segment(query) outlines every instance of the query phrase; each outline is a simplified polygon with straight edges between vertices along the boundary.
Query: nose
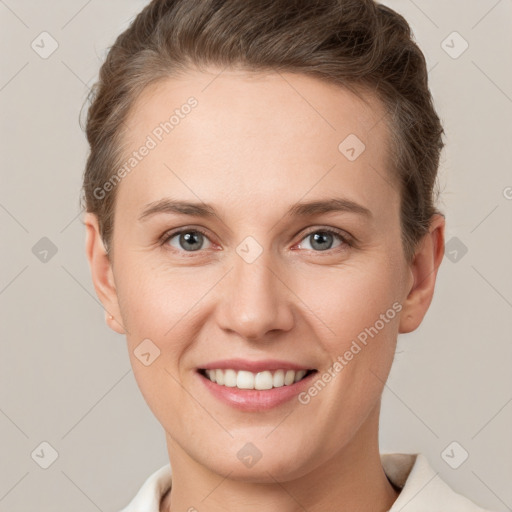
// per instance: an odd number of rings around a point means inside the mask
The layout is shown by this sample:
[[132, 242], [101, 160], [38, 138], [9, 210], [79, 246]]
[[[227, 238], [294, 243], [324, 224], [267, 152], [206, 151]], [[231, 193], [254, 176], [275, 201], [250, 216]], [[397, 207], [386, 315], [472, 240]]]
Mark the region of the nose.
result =
[[264, 251], [256, 260], [250, 264], [238, 255], [234, 255], [234, 267], [224, 280], [217, 305], [217, 315], [219, 326], [226, 331], [234, 332], [243, 338], [252, 341], [262, 342], [274, 340], [279, 331], [287, 331], [291, 329], [294, 322], [293, 309], [293, 294], [287, 286], [283, 272], [276, 264], [272, 265], [271, 257], [268, 251]]

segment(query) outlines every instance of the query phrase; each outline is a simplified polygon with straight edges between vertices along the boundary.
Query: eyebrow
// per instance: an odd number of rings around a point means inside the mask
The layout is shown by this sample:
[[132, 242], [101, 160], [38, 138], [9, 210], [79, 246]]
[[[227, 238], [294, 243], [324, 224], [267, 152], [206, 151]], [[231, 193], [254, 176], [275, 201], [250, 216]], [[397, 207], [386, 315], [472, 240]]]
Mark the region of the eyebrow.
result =
[[[317, 200], [306, 202], [297, 203], [291, 206], [285, 215], [289, 217], [293, 216], [302, 217], [334, 212], [341, 212], [354, 213], [369, 218], [373, 217], [372, 212], [367, 208], [351, 200], [344, 198], [333, 198], [325, 200]], [[206, 203], [194, 202], [180, 201], [164, 198], [147, 204], [139, 217], [138, 221], [144, 221], [153, 216], [161, 213], [172, 214], [181, 214], [209, 218], [218, 216], [214, 207]]]

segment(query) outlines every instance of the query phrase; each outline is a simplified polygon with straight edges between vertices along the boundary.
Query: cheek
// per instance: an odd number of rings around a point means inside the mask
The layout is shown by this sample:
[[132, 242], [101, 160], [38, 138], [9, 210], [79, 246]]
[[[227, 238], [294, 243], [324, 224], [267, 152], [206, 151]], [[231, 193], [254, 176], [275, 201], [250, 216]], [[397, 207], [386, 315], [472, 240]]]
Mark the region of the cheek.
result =
[[[126, 336], [131, 363], [138, 386], [154, 415], [162, 421], [174, 424], [179, 423], [179, 417], [171, 410], [180, 400], [170, 400], [169, 397], [181, 397], [181, 403], [187, 399], [179, 383], [183, 379], [191, 364], [189, 357], [190, 350], [204, 323], [197, 315], [204, 315], [204, 297], [218, 280], [218, 276], [214, 272], [203, 269], [158, 267], [153, 263], [140, 261], [133, 264], [119, 265], [120, 272], [118, 291], [122, 315], [129, 332]], [[157, 348], [152, 349], [159, 355], [147, 368], [137, 357], [144, 340], [150, 340]]]
[[[359, 421], [375, 404], [382, 391], [383, 384], [387, 379], [394, 358], [401, 308], [399, 286], [400, 281], [396, 268], [391, 263], [391, 258], [382, 257], [369, 259], [365, 265], [346, 267], [317, 280], [308, 292], [308, 305], [322, 321], [315, 321], [319, 328], [317, 335], [318, 342], [331, 361], [338, 364], [325, 372], [336, 375], [328, 386], [329, 391], [324, 394], [325, 404], [338, 404], [347, 418], [353, 418], [347, 425], [338, 427], [346, 434], [345, 429]], [[302, 291], [302, 296], [306, 296], [306, 290]]]
[[358, 337], [364, 338], [365, 329], [369, 329], [376, 324], [380, 336], [392, 337], [397, 330], [401, 296], [399, 286], [400, 279], [397, 273], [397, 267], [391, 264], [391, 258], [376, 258], [363, 264], [347, 265], [343, 267], [318, 270], [311, 274], [306, 280], [303, 276], [296, 281], [295, 289], [298, 295], [315, 314], [315, 325], [321, 325], [322, 333], [326, 333], [319, 338], [330, 345], [329, 352], [343, 349], [345, 345]]
[[214, 276], [207, 277], [213, 273], [184, 266], [176, 267], [155, 264], [154, 258], [148, 257], [137, 260], [126, 260], [119, 263], [119, 274], [116, 278], [117, 291], [122, 315], [131, 334], [158, 339], [172, 338], [173, 330], [188, 315], [193, 313], [201, 298], [209, 289]]
[[[180, 365], [193, 337], [193, 333], [190, 329], [190, 323], [200, 298], [207, 291], [207, 284], [194, 286], [194, 277], [186, 275], [187, 271], [171, 271], [140, 262], [135, 266], [126, 265], [119, 277], [118, 293], [122, 314], [129, 332], [126, 336], [131, 364], [137, 384], [145, 400], [155, 416], [163, 424], [172, 430], [181, 428], [181, 416], [175, 413], [179, 408], [179, 404], [186, 400], [181, 383]], [[147, 359], [141, 354], [150, 352]], [[145, 364], [148, 358], [152, 362]]]

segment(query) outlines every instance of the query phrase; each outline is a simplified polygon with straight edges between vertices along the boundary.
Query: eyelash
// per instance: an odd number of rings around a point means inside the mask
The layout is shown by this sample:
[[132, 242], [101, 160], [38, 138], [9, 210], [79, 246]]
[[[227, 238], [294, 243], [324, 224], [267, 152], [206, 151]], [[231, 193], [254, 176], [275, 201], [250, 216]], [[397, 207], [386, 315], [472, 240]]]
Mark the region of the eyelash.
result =
[[[309, 250], [309, 251], [320, 254], [331, 254], [334, 252], [347, 250], [355, 246], [355, 242], [353, 238], [343, 231], [331, 227], [329, 228], [315, 228], [304, 234], [299, 243], [301, 242], [309, 236], [315, 233], [323, 233], [335, 235], [341, 240], [342, 245], [335, 248], [322, 251]], [[160, 238], [160, 245], [163, 246], [173, 238], [178, 235], [185, 233], [197, 232], [209, 239], [208, 235], [205, 230], [195, 227], [186, 228], [186, 227], [175, 230], [166, 231]], [[169, 250], [171, 250], [187, 254], [187, 258], [193, 256], [198, 252], [203, 252], [201, 251], [186, 251], [176, 250], [174, 247]]]

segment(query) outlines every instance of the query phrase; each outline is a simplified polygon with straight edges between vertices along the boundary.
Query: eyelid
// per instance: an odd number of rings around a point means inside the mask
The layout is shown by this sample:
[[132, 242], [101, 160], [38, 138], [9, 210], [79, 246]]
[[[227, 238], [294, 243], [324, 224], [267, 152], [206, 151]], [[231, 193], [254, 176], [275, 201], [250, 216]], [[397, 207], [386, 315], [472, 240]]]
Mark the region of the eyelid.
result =
[[338, 235], [342, 239], [348, 243], [355, 243], [355, 238], [344, 230], [338, 228], [327, 226], [314, 226], [306, 231], [306, 233], [302, 236], [301, 241], [308, 236], [314, 233], [319, 232], [323, 232], [332, 233]]

